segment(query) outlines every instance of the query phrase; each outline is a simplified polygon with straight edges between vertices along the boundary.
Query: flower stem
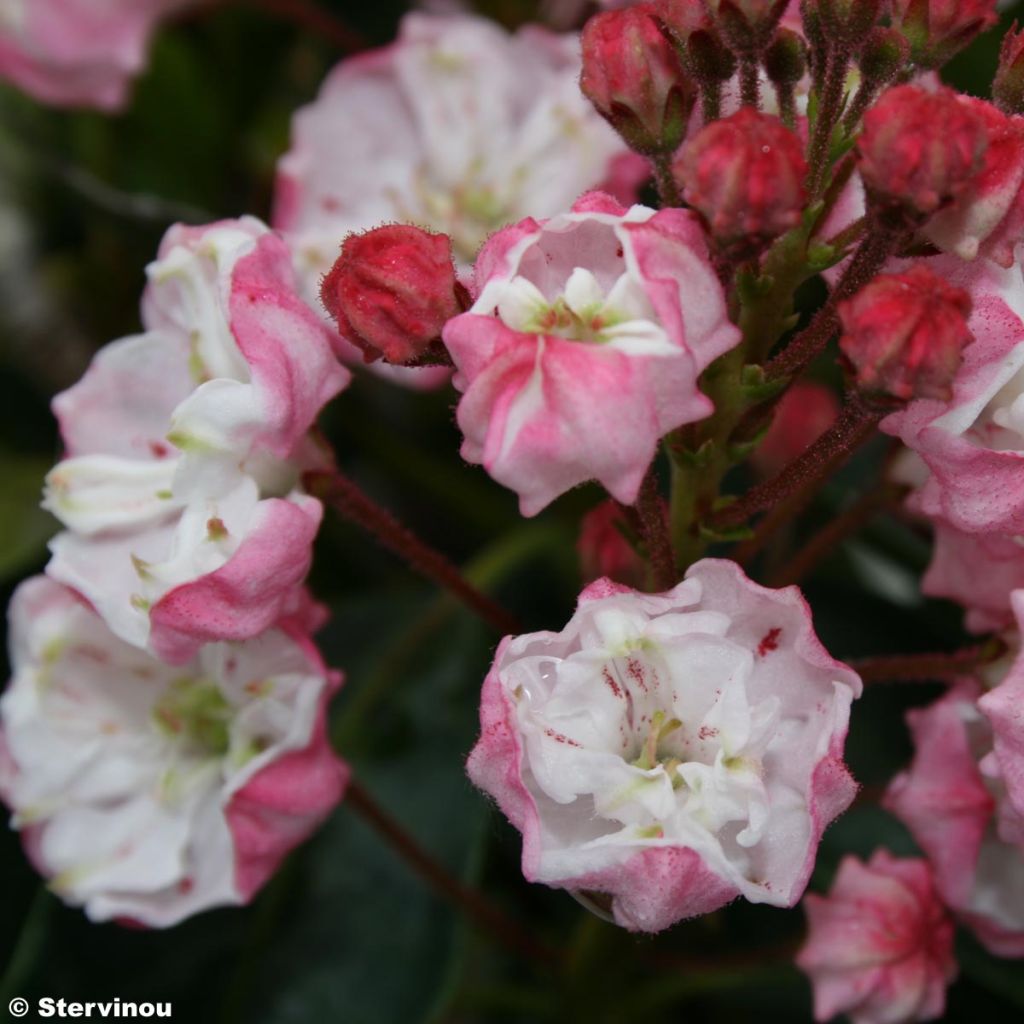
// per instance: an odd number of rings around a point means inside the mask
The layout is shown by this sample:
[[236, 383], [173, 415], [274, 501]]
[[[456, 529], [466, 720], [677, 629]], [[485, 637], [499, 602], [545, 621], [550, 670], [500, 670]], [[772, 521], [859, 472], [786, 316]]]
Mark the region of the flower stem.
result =
[[746, 53], [740, 57], [740, 67], [741, 104], [755, 109], [759, 108], [760, 102], [759, 61], [755, 54]]
[[827, 54], [817, 114], [808, 151], [808, 166], [807, 193], [811, 203], [822, 197], [826, 183], [830, 164], [830, 155], [833, 131], [842, 111], [845, 88], [847, 60], [833, 48]]
[[660, 494], [657, 475], [652, 465], [645, 477], [635, 507], [646, 550], [655, 589], [661, 592], [670, 589], [677, 581], [676, 564], [665, 506]]
[[358, 813], [431, 888], [454, 905], [483, 932], [490, 935], [511, 951], [550, 969], [560, 965], [562, 958], [561, 951], [548, 948], [492, 904], [479, 892], [452, 875], [388, 814], [383, 810], [361, 784], [353, 780], [349, 782], [343, 806], [349, 806]]
[[874, 657], [848, 661], [866, 684], [893, 682], [951, 682], [997, 660], [1007, 652], [1006, 644], [997, 636], [986, 641], [951, 653], [931, 653]]
[[843, 464], [872, 433], [886, 411], [866, 405], [857, 393], [852, 393], [837, 422], [806, 450], [776, 476], [757, 485], [721, 511], [711, 522], [715, 530], [730, 530], [745, 524], [756, 514], [771, 509], [773, 514], [765, 520], [771, 520], [784, 506], [790, 516], [807, 502], [826, 477]]
[[766, 585], [775, 588], [798, 583], [813, 571], [821, 561], [838, 548], [843, 542], [857, 533], [881, 512], [899, 505], [909, 491], [905, 485], [883, 483], [862, 494], [850, 507], [833, 519], [788, 560], [783, 567], [769, 578]]
[[415, 570], [453, 593], [469, 608], [503, 634], [519, 634], [523, 628], [516, 618], [466, 580], [455, 565], [444, 555], [424, 542], [394, 517], [392, 513], [377, 504], [350, 479], [337, 470], [307, 474], [305, 482], [309, 492], [370, 533], [385, 547], [402, 558]]
[[677, 207], [682, 206], [682, 198], [672, 172], [672, 161], [671, 154], [665, 153], [657, 153], [650, 158], [654, 169], [656, 185], [662, 208]]

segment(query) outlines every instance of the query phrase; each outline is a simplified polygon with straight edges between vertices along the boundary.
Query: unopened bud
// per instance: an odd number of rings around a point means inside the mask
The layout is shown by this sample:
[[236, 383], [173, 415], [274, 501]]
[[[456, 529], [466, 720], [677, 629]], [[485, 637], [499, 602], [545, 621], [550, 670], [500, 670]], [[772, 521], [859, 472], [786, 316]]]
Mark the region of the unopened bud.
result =
[[838, 417], [840, 406], [833, 390], [819, 383], [801, 380], [792, 385], [778, 402], [771, 424], [760, 444], [751, 456], [751, 464], [762, 476], [769, 477], [777, 475], [831, 427]]
[[623, 508], [613, 500], [609, 499], [592, 508], [581, 521], [577, 548], [583, 580], [588, 583], [605, 576], [619, 583], [638, 589], [644, 589], [648, 573], [647, 563], [627, 537], [629, 530]]
[[905, 401], [913, 399], [948, 399], [952, 392], [952, 383], [961, 364], [963, 349], [974, 340], [967, 323], [972, 301], [966, 290], [953, 286], [920, 263], [903, 273], [878, 276], [850, 299], [838, 305], [843, 331], [839, 348], [855, 374], [858, 387], [868, 395]]
[[338, 325], [339, 333], [362, 349], [367, 363], [380, 358], [395, 365], [409, 365], [421, 360], [440, 337], [444, 323], [463, 311], [465, 291], [456, 278], [449, 236], [430, 233], [416, 227], [395, 224], [348, 236], [344, 241], [338, 260], [321, 282], [321, 300]]
[[746, 107], [729, 117], [709, 124], [679, 151], [673, 165], [673, 173], [689, 204], [702, 213], [719, 248], [736, 259], [752, 255], [799, 222], [805, 201], [806, 164], [800, 139], [776, 117]]
[[1003, 39], [998, 66], [992, 89], [993, 98], [997, 106], [1007, 114], [1024, 114], [1024, 33], [1019, 30], [1016, 22]]
[[807, 68], [807, 47], [802, 37], [790, 29], [782, 28], [777, 33], [775, 38], [764, 54], [763, 61], [765, 71], [770, 81], [775, 85], [794, 86], [803, 78]]
[[966, 189], [982, 165], [988, 142], [988, 133], [983, 119], [970, 106], [960, 103], [954, 90], [941, 87], [933, 92], [910, 84], [888, 89], [865, 115], [863, 130], [858, 143], [860, 171], [870, 195], [876, 204], [899, 207], [917, 218], [927, 217], [951, 202]]
[[894, 29], [876, 26], [869, 34], [858, 57], [857, 63], [863, 80], [872, 91], [880, 89], [894, 80], [899, 73], [907, 67], [910, 59], [910, 46], [905, 37]]
[[882, 10], [882, 0], [805, 0], [805, 7], [809, 9], [817, 28], [825, 39], [845, 47], [855, 47], [860, 45], [866, 35], [877, 22]]
[[914, 62], [923, 68], [939, 68], [971, 42], [978, 34], [994, 25], [998, 19], [995, 0], [892, 0], [891, 9], [893, 24], [900, 29], [910, 42]]
[[760, 54], [770, 42], [777, 26], [788, 5], [788, 0], [706, 0], [707, 7], [725, 39], [734, 50], [740, 53]]
[[695, 79], [703, 85], [715, 85], [729, 81], [736, 72], [737, 61], [734, 55], [712, 29], [702, 29], [692, 33], [687, 41], [685, 55], [688, 69]]
[[582, 35], [583, 65], [581, 88], [585, 95], [634, 150], [648, 154], [673, 152], [682, 141], [696, 97], [696, 88], [685, 72], [678, 54], [661, 27], [652, 4], [642, 3], [631, 7], [601, 12], [587, 22]]

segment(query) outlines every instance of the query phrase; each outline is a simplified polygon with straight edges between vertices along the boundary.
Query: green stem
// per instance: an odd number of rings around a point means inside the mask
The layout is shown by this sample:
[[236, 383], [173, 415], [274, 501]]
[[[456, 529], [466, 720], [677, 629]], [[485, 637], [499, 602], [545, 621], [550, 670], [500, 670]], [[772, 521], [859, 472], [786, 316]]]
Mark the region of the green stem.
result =
[[45, 946], [51, 914], [57, 901], [44, 886], [40, 886], [26, 914], [13, 952], [0, 982], [0, 1006], [6, 1007], [13, 998], [22, 995], [33, 976]]
[[683, 205], [682, 197], [672, 173], [672, 153], [658, 153], [650, 158], [654, 169], [656, 184], [662, 208], [679, 207]]

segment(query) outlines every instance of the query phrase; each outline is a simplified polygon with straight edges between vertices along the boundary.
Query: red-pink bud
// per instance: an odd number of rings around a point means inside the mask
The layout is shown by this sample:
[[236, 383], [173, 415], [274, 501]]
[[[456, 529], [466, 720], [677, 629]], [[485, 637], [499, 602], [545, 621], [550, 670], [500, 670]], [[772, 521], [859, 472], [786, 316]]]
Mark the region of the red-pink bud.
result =
[[948, 399], [964, 348], [974, 340], [966, 321], [972, 308], [969, 293], [952, 285], [920, 263], [899, 274], [879, 275], [850, 299], [838, 305], [843, 328], [839, 347], [855, 374], [858, 385], [863, 392], [906, 401], [915, 398]]
[[406, 365], [417, 362], [440, 336], [445, 322], [463, 311], [462, 286], [458, 284], [452, 258], [451, 242], [447, 235], [430, 233], [414, 226], [394, 224], [346, 237], [337, 260], [321, 283], [321, 299], [328, 312], [336, 319], [340, 333], [363, 350], [367, 363], [382, 357], [391, 364]]
[[662, 29], [655, 7], [649, 3], [641, 3], [631, 7], [601, 12], [587, 22], [582, 35], [583, 67], [581, 82], [582, 91], [632, 148], [642, 153], [664, 153], [674, 151], [683, 139], [696, 96], [696, 87], [684, 71], [679, 54]]
[[790, 0], [706, 0], [706, 4], [724, 38], [738, 53], [760, 53], [770, 42], [775, 30]]
[[834, 424], [839, 414], [839, 403], [832, 389], [812, 381], [797, 381], [784, 395], [776, 407], [771, 424], [762, 441], [751, 457], [751, 463], [758, 472], [766, 477], [776, 476]]
[[622, 507], [613, 500], [609, 499], [592, 508], [584, 517], [581, 523], [577, 548], [583, 580], [588, 583], [605, 576], [619, 583], [638, 589], [644, 589], [648, 573], [647, 564], [627, 538], [629, 530]]
[[951, 202], [965, 189], [982, 166], [988, 142], [987, 130], [983, 119], [970, 106], [960, 103], [954, 90], [942, 87], [932, 91], [910, 84], [888, 89], [865, 115], [863, 129], [858, 143], [860, 171], [869, 192], [876, 201], [902, 208], [920, 216], [927, 216]]
[[800, 138], [775, 117], [747, 107], [724, 119], [707, 124], [677, 155], [672, 168], [676, 181], [684, 191], [686, 201], [702, 213], [717, 244], [732, 256], [752, 254], [799, 222], [805, 201], [806, 163]]
[[1015, 23], [1005, 36], [1002, 43], [998, 67], [992, 87], [992, 96], [997, 106], [1007, 114], [1024, 114], [1024, 34]]
[[996, 0], [892, 0], [891, 9], [893, 24], [901, 30], [911, 44], [913, 59], [920, 67], [939, 68], [967, 45], [981, 32], [997, 23]]

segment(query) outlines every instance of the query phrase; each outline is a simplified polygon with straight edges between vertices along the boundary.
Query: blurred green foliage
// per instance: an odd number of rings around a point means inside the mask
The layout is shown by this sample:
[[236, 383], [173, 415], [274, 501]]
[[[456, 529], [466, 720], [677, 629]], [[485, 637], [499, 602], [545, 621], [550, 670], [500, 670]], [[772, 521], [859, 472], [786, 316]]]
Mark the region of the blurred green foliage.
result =
[[[0, 843], [7, 906], [0, 922], [1, 1006], [13, 995], [173, 1001], [175, 1019], [205, 1024], [411, 1024], [534, 1020], [776, 1022], [810, 1021], [810, 988], [789, 961], [802, 932], [802, 914], [738, 904], [653, 939], [630, 937], [584, 912], [565, 894], [525, 885], [518, 870], [518, 837], [470, 786], [461, 766], [475, 736], [477, 694], [495, 638], [465, 612], [427, 587], [350, 526], [330, 519], [321, 536], [312, 585], [335, 613], [321, 640], [328, 660], [348, 673], [337, 703], [333, 734], [367, 789], [458, 877], [480, 885], [499, 906], [547, 942], [569, 950], [569, 969], [560, 973], [518, 961], [464, 924], [345, 805], [247, 909], [211, 912], [163, 934], [92, 925], [43, 891], [11, 832]], [[41, 477], [60, 450], [47, 401], [77, 378], [100, 343], [136, 331], [143, 271], [170, 221], [269, 213], [274, 163], [287, 144], [289, 118], [340, 55], [324, 39], [237, 2], [215, 11], [184, 17], [161, 32], [130, 109], [118, 117], [45, 110], [7, 88], [0, 91], [0, 582], [5, 602], [18, 579], [43, 567], [50, 520], [36, 508]], [[571, 612], [578, 586], [573, 542], [579, 516], [600, 494], [581, 488], [524, 526], [512, 496], [460, 461], [450, 395], [401, 392], [364, 375], [327, 413], [324, 425], [347, 471], [536, 628], [559, 628]], [[905, 526], [880, 521], [823, 565], [807, 588], [823, 641], [839, 657], [955, 646], [962, 641], [956, 609], [914, 596], [928, 544]], [[911, 754], [901, 714], [935, 696], [934, 687], [874, 688], [855, 707], [848, 754], [868, 796], [827, 833], [812, 886], [825, 887], [844, 852], [913, 851], [908, 834], [870, 798]], [[965, 937], [961, 978], [952, 990], [947, 1021], [1016, 1021], [1024, 1011], [1024, 971], [994, 959]], [[873, 480], [882, 451], [877, 445], [847, 469], [799, 525], [801, 534], [824, 522]], [[387, 43], [406, 4], [323, 2], [370, 44]], [[999, 37], [993, 32], [950, 66], [949, 80], [975, 95], [986, 95]], [[531, 16], [531, 0], [488, 0], [478, 6], [511, 25]]]

